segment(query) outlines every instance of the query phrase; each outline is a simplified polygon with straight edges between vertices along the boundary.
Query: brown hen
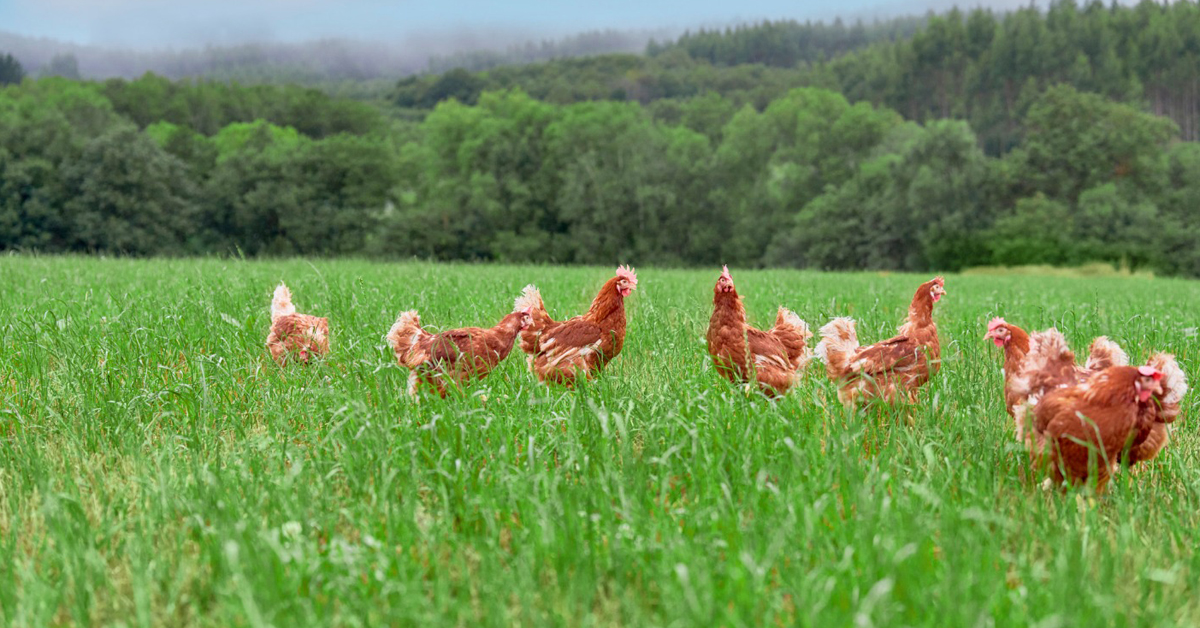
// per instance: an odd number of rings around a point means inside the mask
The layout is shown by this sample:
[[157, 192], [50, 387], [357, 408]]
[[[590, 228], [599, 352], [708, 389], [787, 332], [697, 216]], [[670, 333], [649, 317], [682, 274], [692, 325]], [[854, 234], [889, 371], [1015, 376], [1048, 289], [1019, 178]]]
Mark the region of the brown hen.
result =
[[1100, 491], [1109, 479], [1112, 466], [1133, 437], [1143, 404], [1154, 403], [1151, 397], [1164, 393], [1161, 383], [1163, 373], [1152, 367], [1115, 366], [1103, 370], [1081, 383], [1051, 390], [1036, 406], [1030, 436], [1030, 452], [1035, 462], [1048, 468], [1055, 483], [1061, 483], [1064, 479], [1076, 484], [1094, 478]]
[[291, 292], [285, 284], [281, 283], [275, 290], [271, 306], [271, 314], [272, 326], [266, 341], [266, 345], [275, 361], [282, 366], [293, 359], [305, 364], [314, 356], [327, 354], [329, 350], [329, 324], [327, 318], [295, 313]]
[[422, 384], [435, 390], [445, 398], [449, 384], [460, 388], [472, 380], [484, 378], [509, 354], [520, 331], [531, 323], [529, 309], [519, 309], [507, 315], [494, 327], [486, 329], [477, 327], [454, 329], [434, 334], [427, 332], [421, 327], [418, 313], [414, 310], [401, 313], [385, 337], [400, 365], [411, 368], [408, 383], [408, 394], [416, 396]]
[[859, 347], [854, 320], [849, 318], [836, 318], [820, 329], [822, 339], [815, 352], [825, 363], [828, 376], [839, 385], [839, 400], [850, 406], [859, 398], [877, 398], [890, 402], [900, 399], [915, 403], [918, 389], [938, 370], [940, 363], [940, 347], [936, 327], [932, 318], [933, 305], [945, 295], [944, 280], [939, 276], [921, 285], [917, 290], [911, 303], [906, 321], [898, 330], [899, 334], [891, 339], [865, 347]]
[[744, 305], [725, 266], [714, 288], [713, 312], [707, 334], [708, 349], [718, 372], [734, 383], [756, 380], [764, 393], [770, 396], [785, 394], [796, 381], [798, 374], [811, 358], [811, 352], [807, 347], [807, 341], [812, 335], [807, 324], [794, 313], [781, 306], [778, 310], [774, 327], [766, 332], [747, 325]]
[[591, 379], [601, 372], [605, 365], [620, 353], [625, 339], [626, 321], [624, 301], [637, 287], [637, 278], [633, 269], [621, 265], [612, 278], [603, 285], [586, 313], [561, 322], [555, 321], [548, 315], [538, 289], [533, 284], [526, 287], [516, 303], [518, 309], [530, 309], [533, 322], [520, 333], [520, 347], [527, 353], [530, 370], [543, 382], [553, 382], [572, 388], [580, 377]]

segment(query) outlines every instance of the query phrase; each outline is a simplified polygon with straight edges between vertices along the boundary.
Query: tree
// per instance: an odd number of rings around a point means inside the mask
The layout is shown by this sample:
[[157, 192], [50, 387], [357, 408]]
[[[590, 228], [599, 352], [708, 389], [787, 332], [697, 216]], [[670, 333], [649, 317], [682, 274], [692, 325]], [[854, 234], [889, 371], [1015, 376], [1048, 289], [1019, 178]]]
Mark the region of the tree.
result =
[[69, 79], [80, 80], [81, 76], [78, 66], [78, 62], [76, 58], [73, 54], [68, 53], [64, 54], [58, 54], [53, 57], [42, 68], [40, 72], [41, 76], [57, 76]]
[[17, 84], [21, 82], [25, 76], [25, 72], [19, 61], [10, 54], [6, 54], [0, 57], [0, 85]]
[[872, 268], [915, 270], [944, 269], [953, 270], [989, 262], [983, 235], [990, 222], [990, 210], [997, 202], [998, 188], [995, 163], [983, 154], [968, 126], [963, 122], [937, 121], [922, 128], [910, 123], [893, 129], [875, 148], [878, 156], [861, 164], [847, 181], [814, 198], [797, 213], [792, 228], [777, 235], [768, 253], [767, 263], [841, 269]]
[[1003, 265], [1048, 264], [1065, 264], [1077, 261], [1072, 234], [1074, 222], [1067, 207], [1063, 204], [1040, 195], [1019, 200], [1013, 211], [997, 219], [987, 239], [991, 249], [993, 263]]
[[1048, 90], [1032, 106], [1026, 119], [1027, 138], [1013, 158], [1022, 177], [1032, 190], [1073, 205], [1084, 190], [1116, 180], [1137, 190], [1152, 191], [1161, 187], [1165, 173], [1164, 146], [1177, 132], [1177, 127], [1168, 119], [1141, 112], [1133, 107], [1109, 101], [1097, 95], [1080, 92], [1070, 86], [1060, 85]]
[[63, 207], [64, 218], [71, 228], [71, 249], [136, 254], [177, 254], [196, 227], [192, 201], [192, 187], [185, 177], [183, 163], [161, 150], [151, 139], [130, 126], [120, 126], [88, 142], [78, 160], [63, 164], [64, 185], [70, 198]]

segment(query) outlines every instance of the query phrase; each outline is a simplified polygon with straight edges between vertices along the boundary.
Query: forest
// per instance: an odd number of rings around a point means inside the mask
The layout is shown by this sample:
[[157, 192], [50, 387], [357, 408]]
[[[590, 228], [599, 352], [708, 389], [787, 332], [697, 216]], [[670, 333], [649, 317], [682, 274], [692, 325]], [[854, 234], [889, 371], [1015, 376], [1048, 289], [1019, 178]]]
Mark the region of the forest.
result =
[[1058, 2], [1002, 14], [981, 9], [869, 24], [766, 23], [719, 31], [700, 31], [648, 46], [644, 54], [613, 54], [471, 71], [463, 67], [399, 80], [385, 100], [353, 100], [303, 86], [160, 77], [84, 81], [62, 76], [27, 77], [14, 58], [0, 55], [0, 156], [0, 250], [74, 251], [137, 255], [212, 254], [414, 257], [443, 260], [768, 266], [838, 269], [953, 270], [982, 265], [1111, 263], [1168, 274], [1200, 276], [1200, 101], [1200, 6], [1192, 2], [1128, 6]]

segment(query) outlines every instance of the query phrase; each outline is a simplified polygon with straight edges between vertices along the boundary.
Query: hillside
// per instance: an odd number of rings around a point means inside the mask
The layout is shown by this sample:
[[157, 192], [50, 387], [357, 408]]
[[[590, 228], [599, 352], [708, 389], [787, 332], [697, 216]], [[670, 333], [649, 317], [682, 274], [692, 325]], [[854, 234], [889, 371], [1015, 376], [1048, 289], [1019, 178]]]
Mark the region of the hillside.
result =
[[468, 75], [419, 77], [400, 81], [392, 100], [401, 107], [428, 107], [451, 95], [471, 103], [479, 91], [519, 87], [534, 97], [560, 103], [594, 100], [680, 101], [714, 91], [736, 104], [749, 103], [760, 109], [793, 87], [817, 86], [835, 89], [854, 102], [863, 100], [890, 108], [915, 121], [951, 118], [969, 120], [989, 154], [1000, 154], [1017, 146], [1024, 131], [1020, 122], [1034, 101], [1051, 86], [1062, 83], [1173, 119], [1185, 140], [1200, 140], [1200, 5], [1193, 2], [1158, 4], [1147, 1], [1132, 7], [1095, 1], [1082, 5], [1065, 0], [1052, 2], [1045, 10], [1029, 7], [1001, 14], [986, 9], [954, 10], [919, 20], [900, 20], [870, 25], [768, 23], [720, 32], [689, 33], [673, 43], [651, 46], [648, 56], [599, 57], [504, 68]]

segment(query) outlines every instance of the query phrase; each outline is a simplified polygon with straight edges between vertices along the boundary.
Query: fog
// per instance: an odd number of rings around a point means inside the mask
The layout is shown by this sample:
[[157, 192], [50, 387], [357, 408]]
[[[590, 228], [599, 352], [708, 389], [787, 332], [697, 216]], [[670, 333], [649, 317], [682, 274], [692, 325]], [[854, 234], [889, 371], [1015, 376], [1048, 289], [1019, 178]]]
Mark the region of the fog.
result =
[[[612, 0], [602, 3], [541, 0], [446, 0], [438, 2], [403, 0], [212, 0], [205, 2], [170, 0], [0, 0], [0, 52], [12, 52], [29, 70], [36, 71], [57, 54], [75, 54], [83, 77], [136, 76], [148, 70], [173, 77], [204, 73], [221, 64], [241, 67], [247, 63], [296, 68], [297, 80], [335, 77], [360, 79], [397, 77], [445, 65], [436, 61], [459, 53], [541, 47], [543, 57], [641, 50], [649, 39], [670, 38], [687, 29], [711, 28], [766, 19], [786, 19], [822, 21], [884, 18], [944, 10], [956, 3], [946, 0], [847, 0], [837, 3], [784, 0], [700, 0], [656, 2], [641, 0]], [[1026, 4], [1026, 0], [991, 0], [984, 5], [1003, 11]]]

